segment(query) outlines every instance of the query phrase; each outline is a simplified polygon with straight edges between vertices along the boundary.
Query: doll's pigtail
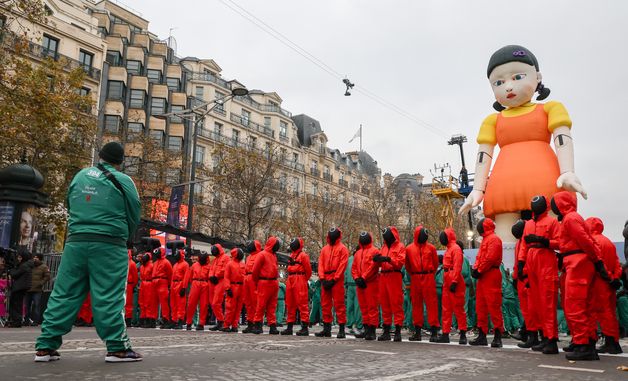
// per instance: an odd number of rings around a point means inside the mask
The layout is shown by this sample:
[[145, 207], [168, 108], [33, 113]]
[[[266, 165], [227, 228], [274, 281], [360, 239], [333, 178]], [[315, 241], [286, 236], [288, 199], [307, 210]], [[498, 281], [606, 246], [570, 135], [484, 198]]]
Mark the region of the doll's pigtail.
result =
[[505, 106], [504, 108], [500, 103], [496, 101], [495, 103], [494, 101], [493, 107], [496, 111], [500, 112], [504, 110], [505, 110]]
[[541, 81], [537, 86], [536, 91], [539, 94], [536, 99], [539, 100], [543, 100], [547, 98], [550, 94], [550, 89], [545, 87], [542, 83]]

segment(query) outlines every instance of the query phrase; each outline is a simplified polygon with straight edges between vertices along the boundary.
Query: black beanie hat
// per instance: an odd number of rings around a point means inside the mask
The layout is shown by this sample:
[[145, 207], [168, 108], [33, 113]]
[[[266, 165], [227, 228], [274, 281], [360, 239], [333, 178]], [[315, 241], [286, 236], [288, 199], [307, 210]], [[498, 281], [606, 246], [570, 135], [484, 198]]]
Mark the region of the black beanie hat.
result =
[[535, 66], [537, 73], [539, 70], [538, 62], [533, 53], [524, 47], [519, 45], [507, 45], [496, 51], [491, 57], [488, 64], [487, 73], [487, 77], [490, 77], [491, 72], [498, 66], [511, 62], [520, 62]]
[[116, 165], [120, 165], [124, 160], [124, 149], [120, 143], [116, 142], [109, 142], [103, 146], [99, 152], [99, 157], [105, 161], [112, 164]]

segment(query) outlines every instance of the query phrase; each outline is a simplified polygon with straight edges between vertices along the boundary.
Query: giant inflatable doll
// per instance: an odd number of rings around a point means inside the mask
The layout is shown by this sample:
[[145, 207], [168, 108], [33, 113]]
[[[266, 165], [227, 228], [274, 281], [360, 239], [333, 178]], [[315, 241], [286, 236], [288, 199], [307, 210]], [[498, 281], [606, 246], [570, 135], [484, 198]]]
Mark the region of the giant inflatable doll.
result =
[[[461, 215], [484, 201], [484, 214], [496, 222], [496, 232], [504, 242], [516, 242], [510, 231], [511, 227], [520, 217], [521, 211], [529, 209], [530, 201], [534, 195], [544, 195], [548, 200], [561, 189], [579, 193], [586, 199], [587, 195], [574, 170], [573, 140], [570, 133], [571, 121], [565, 108], [560, 102], [534, 103], [531, 98], [538, 92], [537, 100], [545, 100], [551, 92], [544, 86], [536, 57], [527, 48], [516, 45], [508, 45], [496, 51], [490, 58], [487, 73], [496, 101], [493, 106], [499, 112], [490, 115], [483, 121], [477, 139], [479, 145], [473, 190], [468, 196], [460, 210]], [[500, 151], [489, 177], [489, 173], [493, 159], [495, 145], [499, 145]], [[549, 145], [553, 141], [555, 150]]]

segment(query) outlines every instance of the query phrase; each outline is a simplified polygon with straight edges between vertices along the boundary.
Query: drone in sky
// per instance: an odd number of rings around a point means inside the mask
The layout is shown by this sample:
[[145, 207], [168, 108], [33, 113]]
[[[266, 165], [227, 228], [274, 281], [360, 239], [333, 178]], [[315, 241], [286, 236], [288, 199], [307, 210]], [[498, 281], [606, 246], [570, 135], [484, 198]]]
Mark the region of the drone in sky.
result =
[[354, 86], [354, 84], [347, 78], [346, 78], [341, 81], [346, 85], [345, 97], [346, 96], [350, 96], [351, 94], [351, 90]]

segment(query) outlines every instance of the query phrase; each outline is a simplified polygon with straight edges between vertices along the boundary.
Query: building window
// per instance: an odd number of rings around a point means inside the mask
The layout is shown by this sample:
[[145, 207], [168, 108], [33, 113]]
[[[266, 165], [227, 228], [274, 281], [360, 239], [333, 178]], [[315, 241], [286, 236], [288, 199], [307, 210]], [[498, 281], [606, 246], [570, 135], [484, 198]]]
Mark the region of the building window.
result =
[[178, 92], [179, 90], [180, 92], [180, 80], [177, 78], [175, 78], [167, 77], [166, 80], [167, 87], [172, 91]]
[[161, 81], [161, 72], [160, 70], [152, 69], [147, 69], [147, 75], [149, 82], [154, 83], [160, 83]]
[[128, 122], [127, 125], [127, 135], [137, 135], [142, 134], [144, 130], [144, 126], [142, 123], [132, 122]]
[[293, 153], [293, 162], [297, 163], [299, 159], [299, 154], [297, 153]]
[[204, 164], [205, 152], [205, 147], [201, 146], [197, 146], [196, 148], [195, 159], [196, 163], [201, 165]]
[[128, 73], [134, 75], [141, 75], [142, 73], [142, 64], [140, 61], [132, 60], [127, 60], [126, 66], [127, 70]]
[[107, 92], [107, 99], [119, 100], [123, 100], [124, 99], [125, 91], [125, 86], [123, 82], [121, 81], [109, 81], [107, 87], [108, 85]]
[[111, 134], [117, 134], [119, 133], [120, 125], [120, 120], [121, 120], [120, 116], [114, 115], [105, 115], [104, 122], [104, 131]]
[[271, 118], [269, 117], [264, 117], [264, 126], [269, 129], [271, 128]]
[[219, 136], [223, 135], [223, 126], [221, 123], [215, 122], [214, 125], [214, 133]]
[[218, 112], [222, 113], [226, 112], [224, 110], [223, 98], [225, 97], [225, 94], [222, 93], [217, 91], [215, 93], [215, 101], [216, 105], [214, 108], [214, 110]]
[[257, 137], [253, 136], [249, 136], [249, 144], [251, 148], [256, 148], [257, 144]]
[[324, 200], [325, 202], [329, 202], [330, 200], [330, 192], [328, 187], [325, 187], [324, 194]]
[[250, 119], [250, 112], [244, 109], [242, 109], [241, 114], [241, 120], [243, 125], [248, 126]]
[[83, 67], [86, 72], [90, 72], [92, 68], [94, 55], [81, 49], [79, 53], [79, 61]]
[[138, 157], [129, 156], [125, 156], [124, 163], [124, 167], [123, 172], [128, 175], [131, 176], [135, 176], [139, 173], [139, 168], [140, 158]]
[[232, 132], [232, 140], [236, 143], [238, 143], [239, 142], [240, 132], [241, 131], [237, 130], [233, 129]]
[[195, 89], [195, 98], [199, 100], [203, 100], [204, 94], [204, 87], [202, 86], [196, 86]]
[[176, 152], [180, 152], [182, 149], [182, 145], [183, 141], [182, 137], [174, 136], [168, 136], [168, 145], [167, 143], [168, 150]]
[[166, 184], [170, 185], [174, 185], [179, 183], [180, 179], [180, 170], [176, 168], [168, 168], [166, 171]]
[[312, 160], [311, 165], [311, 169], [313, 170], [317, 170], [318, 168], [318, 162], [314, 160]]
[[167, 103], [165, 98], [152, 98], [151, 107], [151, 115], [159, 115], [165, 113]]
[[293, 184], [295, 194], [298, 195], [300, 191], [300, 179], [298, 177], [294, 177]]
[[90, 94], [91, 90], [92, 89], [85, 87], [81, 87], [83, 88], [78, 89], [78, 94], [81, 96], [88, 96]]
[[312, 182], [312, 195], [316, 196], [318, 193], [318, 185], [315, 181], [313, 184]]
[[50, 36], [46, 34], [44, 34], [43, 39], [43, 54], [48, 57], [50, 57], [56, 60], [58, 57], [58, 51], [59, 39]]
[[287, 137], [287, 123], [283, 121], [280, 121], [280, 130], [279, 135], [284, 138]]
[[282, 148], [280, 150], [280, 159], [283, 160], [286, 158], [287, 154], [287, 149], [283, 148]]
[[[178, 105], [172, 105], [171, 108], [171, 112], [176, 113], [180, 113], [184, 110], [184, 106]], [[170, 121], [173, 123], [182, 123], [183, 121], [183, 119], [178, 115], [173, 115], [170, 117]]]
[[280, 191], [286, 191], [287, 183], [287, 175], [285, 174], [281, 174], [281, 175], [279, 178], [279, 187]]
[[163, 146], [164, 134], [164, 132], [160, 130], [150, 130], [150, 137], [153, 143], [158, 146], [161, 147]]
[[123, 61], [121, 52], [115, 51], [110, 51], [108, 50], [106, 54], [106, 62], [107, 62], [112, 66], [121, 66]]
[[130, 108], [134, 108], [143, 109], [145, 106], [145, 94], [146, 94], [144, 90], [131, 89], [130, 100]]

